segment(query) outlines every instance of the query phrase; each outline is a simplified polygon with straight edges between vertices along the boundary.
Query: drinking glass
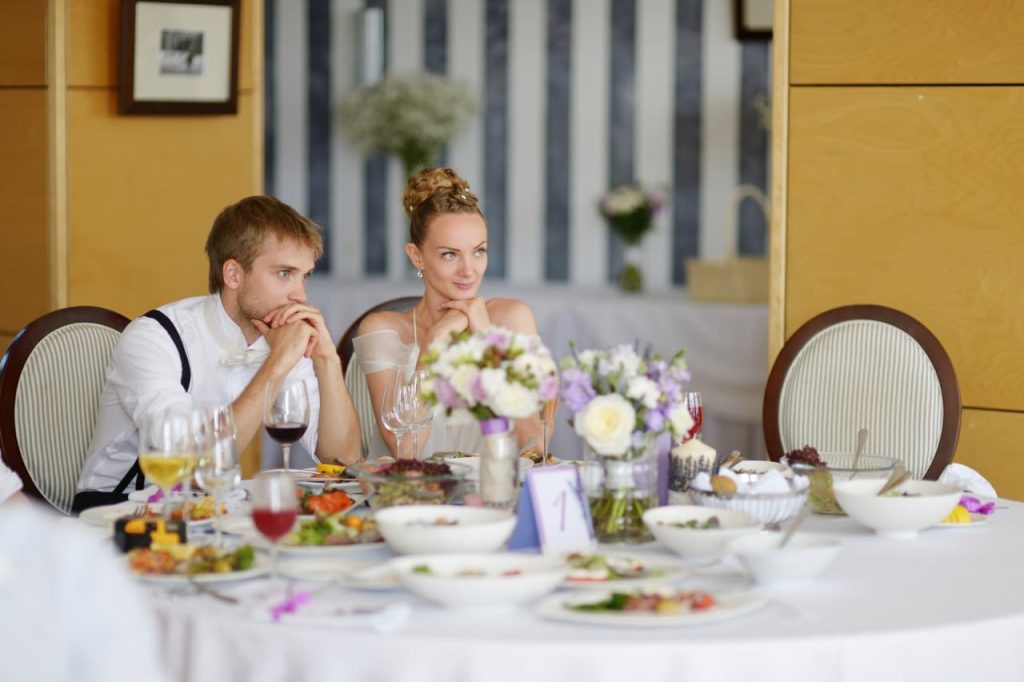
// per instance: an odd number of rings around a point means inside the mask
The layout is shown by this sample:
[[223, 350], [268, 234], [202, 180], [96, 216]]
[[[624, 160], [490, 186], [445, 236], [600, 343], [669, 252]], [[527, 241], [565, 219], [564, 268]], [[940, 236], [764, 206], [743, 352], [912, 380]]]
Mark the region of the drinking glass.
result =
[[196, 464], [196, 478], [199, 485], [214, 498], [214, 512], [213, 523], [216, 545], [221, 545], [223, 537], [219, 519], [222, 505], [222, 494], [233, 489], [241, 480], [235, 423], [230, 406], [199, 406], [193, 412], [193, 428], [197, 451]]
[[281, 471], [268, 471], [260, 474], [255, 478], [252, 488], [252, 519], [255, 527], [270, 544], [271, 554], [271, 580], [276, 582], [278, 571], [278, 541], [292, 529], [296, 521], [298, 500], [294, 480], [289, 473]]
[[139, 441], [139, 463], [142, 471], [146, 478], [159, 486], [163, 494], [163, 515], [166, 521], [171, 520], [171, 502], [170, 495], [173, 487], [191, 477], [195, 466], [195, 446], [190, 416], [187, 412], [178, 410], [166, 410], [150, 416], [144, 420], [140, 426]]
[[282, 446], [283, 458], [283, 469], [290, 470], [290, 451], [292, 444], [301, 439], [308, 427], [310, 418], [310, 408], [308, 390], [304, 381], [299, 380], [284, 383], [276, 394], [271, 383], [267, 383], [265, 391], [263, 422], [268, 435]]
[[689, 392], [684, 394], [683, 399], [683, 403], [687, 408], [692, 418], [694, 423], [681, 440], [684, 441], [694, 438], [701, 439], [700, 434], [703, 419], [702, 400], [700, 392]]
[[402, 445], [404, 436], [411, 428], [400, 420], [398, 415], [399, 409], [399, 402], [396, 398], [396, 389], [401, 377], [401, 372], [396, 370], [396, 378], [393, 384], [385, 382], [380, 411], [381, 421], [384, 427], [395, 436], [396, 443], [395, 454], [397, 459], [402, 459]]
[[545, 466], [548, 462], [548, 452], [550, 431], [553, 430], [555, 416], [560, 405], [557, 397], [543, 403], [540, 412], [540, 416], [542, 428], [542, 452], [540, 465]]
[[433, 408], [421, 395], [422, 386], [428, 381], [426, 369], [413, 372], [409, 380], [405, 380], [401, 372], [396, 372], [395, 386], [393, 390], [395, 414], [399, 423], [412, 432], [413, 438], [413, 458], [418, 458], [420, 450], [419, 441], [419, 434], [430, 422], [433, 417]]

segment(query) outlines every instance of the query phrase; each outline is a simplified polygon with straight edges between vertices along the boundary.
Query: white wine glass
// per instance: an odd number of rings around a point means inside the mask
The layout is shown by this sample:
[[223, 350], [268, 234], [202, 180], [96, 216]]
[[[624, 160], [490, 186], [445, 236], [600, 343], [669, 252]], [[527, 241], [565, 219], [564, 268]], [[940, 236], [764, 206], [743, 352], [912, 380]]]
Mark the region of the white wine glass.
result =
[[269, 381], [265, 388], [264, 411], [263, 422], [268, 435], [282, 446], [283, 460], [283, 469], [290, 472], [290, 447], [302, 438], [308, 427], [310, 419], [310, 404], [308, 390], [304, 381], [294, 380], [283, 384], [277, 392]]
[[396, 444], [395, 451], [396, 459], [402, 459], [402, 447], [404, 435], [412, 429], [399, 419], [399, 403], [396, 399], [396, 386], [400, 380], [401, 373], [396, 370], [396, 378], [393, 383], [385, 382], [380, 411], [381, 422], [385, 429], [394, 435]]
[[418, 458], [420, 453], [419, 434], [431, 421], [433, 417], [432, 407], [421, 395], [421, 390], [428, 380], [428, 374], [426, 370], [419, 370], [412, 373], [408, 380], [404, 380], [402, 372], [396, 372], [394, 391], [395, 415], [399, 423], [413, 433], [413, 447], [412, 454], [413, 458]]
[[231, 407], [223, 405], [202, 405], [193, 410], [193, 428], [197, 451], [195, 475], [198, 484], [214, 499], [214, 510], [213, 523], [216, 545], [221, 546], [223, 538], [220, 521], [221, 510], [223, 503], [223, 495], [236, 487], [241, 479], [236, 428]]
[[252, 521], [259, 533], [270, 543], [271, 557], [271, 581], [276, 582], [278, 571], [278, 543], [292, 528], [296, 522], [298, 510], [298, 499], [294, 480], [289, 473], [281, 471], [268, 471], [260, 474], [254, 479], [252, 489]]
[[187, 412], [178, 410], [166, 410], [147, 417], [140, 426], [139, 441], [139, 462], [141, 470], [147, 479], [160, 487], [163, 495], [163, 514], [166, 521], [171, 520], [171, 492], [174, 487], [191, 477], [195, 466], [195, 444], [190, 416]]

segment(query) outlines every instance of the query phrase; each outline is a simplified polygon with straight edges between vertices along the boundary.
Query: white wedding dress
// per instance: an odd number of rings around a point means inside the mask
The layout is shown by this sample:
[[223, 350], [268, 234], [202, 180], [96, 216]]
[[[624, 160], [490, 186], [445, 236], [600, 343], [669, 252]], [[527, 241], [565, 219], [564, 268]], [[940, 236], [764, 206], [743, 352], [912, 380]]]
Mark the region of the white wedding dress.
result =
[[[413, 310], [413, 323], [414, 335], [413, 344], [404, 344], [395, 330], [379, 330], [358, 336], [353, 339], [354, 352], [350, 364], [351, 369], [358, 368], [360, 376], [351, 378], [346, 374], [346, 381], [360, 417], [360, 424], [363, 431], [364, 456], [373, 460], [390, 453], [378, 428], [365, 377], [377, 372], [399, 370], [407, 377], [415, 370], [419, 354], [418, 340], [416, 333], [415, 310]], [[480, 452], [482, 437], [478, 423], [470, 417], [459, 419], [448, 417], [443, 406], [435, 406], [427, 443], [422, 446], [420, 458], [425, 458], [436, 452], [447, 451]], [[408, 432], [404, 438], [412, 438], [412, 434]]]

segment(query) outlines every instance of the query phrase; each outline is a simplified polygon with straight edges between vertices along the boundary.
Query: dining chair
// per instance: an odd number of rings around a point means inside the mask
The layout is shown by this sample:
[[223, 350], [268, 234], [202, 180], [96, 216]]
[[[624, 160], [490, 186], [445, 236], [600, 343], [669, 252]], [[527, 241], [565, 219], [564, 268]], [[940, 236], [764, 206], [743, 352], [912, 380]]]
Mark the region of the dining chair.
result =
[[422, 297], [416, 296], [405, 296], [384, 301], [373, 306], [362, 313], [351, 323], [342, 336], [337, 346], [337, 351], [341, 360], [342, 369], [346, 385], [354, 404], [360, 425], [361, 433], [361, 451], [364, 458], [368, 456], [373, 434], [377, 429], [377, 422], [365, 375], [358, 363], [350, 363], [354, 351], [353, 340], [358, 334], [360, 325], [369, 314], [382, 311], [407, 311], [416, 305]]
[[805, 323], [785, 343], [770, 372], [763, 402], [763, 424], [769, 458], [776, 461], [791, 450], [810, 444], [821, 452], [853, 452], [858, 430], [863, 427], [870, 431], [864, 453], [892, 457], [902, 462], [915, 478], [937, 479], [953, 457], [960, 429], [961, 403], [954, 367], [940, 342], [923, 324], [901, 311], [878, 305], [848, 305], [823, 312]]
[[51, 312], [33, 321], [17, 334], [0, 362], [0, 453], [5, 463], [20, 476], [25, 494], [44, 500], [65, 514], [70, 513], [78, 479], [94, 429], [107, 364], [121, 333], [130, 320], [112, 310], [89, 306], [75, 306]]

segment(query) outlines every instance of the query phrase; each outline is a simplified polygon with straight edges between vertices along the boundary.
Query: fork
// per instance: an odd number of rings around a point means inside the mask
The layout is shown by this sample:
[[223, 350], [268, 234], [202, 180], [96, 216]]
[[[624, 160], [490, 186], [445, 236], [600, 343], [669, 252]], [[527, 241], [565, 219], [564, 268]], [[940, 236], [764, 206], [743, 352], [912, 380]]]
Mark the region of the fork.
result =
[[197, 581], [194, 577], [190, 576], [188, 579], [189, 583], [197, 592], [201, 592], [226, 603], [234, 604], [238, 604], [240, 600], [236, 597], [222, 593], [211, 588], [201, 582]]

